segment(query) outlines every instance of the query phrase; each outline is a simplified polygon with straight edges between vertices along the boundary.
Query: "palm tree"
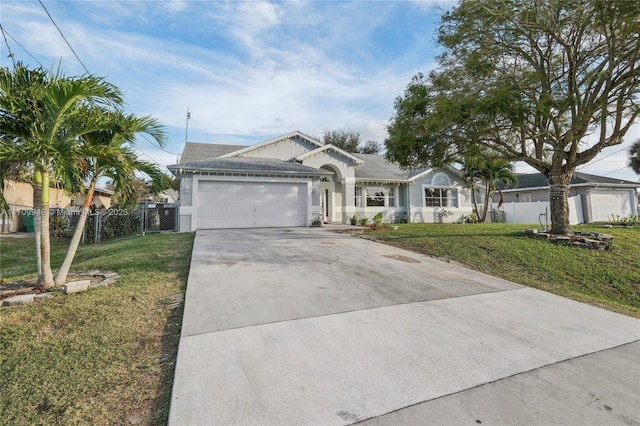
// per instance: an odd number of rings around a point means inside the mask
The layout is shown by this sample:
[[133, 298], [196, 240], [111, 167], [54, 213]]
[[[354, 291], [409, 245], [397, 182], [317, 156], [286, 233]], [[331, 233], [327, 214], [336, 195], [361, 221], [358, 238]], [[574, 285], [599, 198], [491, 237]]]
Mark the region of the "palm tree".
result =
[[106, 177], [111, 178], [116, 194], [125, 201], [135, 196], [135, 190], [136, 172], [142, 172], [151, 178], [152, 182], [158, 191], [163, 189], [168, 179], [158, 168], [155, 164], [139, 160], [130, 147], [135, 141], [136, 134], [145, 133], [154, 138], [160, 146], [164, 146], [166, 135], [163, 127], [154, 119], [148, 116], [138, 117], [131, 115], [126, 116], [120, 112], [113, 113], [99, 108], [95, 108], [78, 117], [83, 121], [102, 123], [103, 129], [86, 133], [80, 138], [82, 157], [77, 164], [81, 169], [84, 179], [88, 183], [85, 200], [78, 223], [76, 227], [66, 254], [65, 258], [56, 275], [55, 280], [56, 285], [64, 285], [83, 233], [96, 185], [99, 179]]
[[629, 152], [630, 154], [629, 165], [636, 173], [640, 175], [640, 138], [631, 145]]
[[87, 104], [118, 105], [122, 103], [121, 93], [116, 87], [95, 76], [71, 77], [63, 77], [59, 71], [55, 74], [47, 72], [41, 68], [30, 70], [19, 62], [12, 71], [7, 68], [0, 68], [0, 123], [2, 130], [0, 141], [0, 162], [29, 163], [33, 168], [35, 186], [40, 192], [39, 199], [34, 206], [41, 236], [35, 235], [40, 244], [40, 254], [38, 284], [42, 289], [47, 289], [55, 285], [50, 264], [49, 209], [49, 186], [52, 173], [62, 177], [65, 185], [64, 189], [71, 192], [80, 180], [73, 162], [78, 159], [76, 137], [92, 129], [69, 126], [69, 122], [78, 112], [82, 106]]
[[[469, 156], [464, 161], [464, 178], [471, 189], [472, 193], [472, 202], [477, 213], [479, 222], [485, 222], [487, 217], [489, 203], [496, 191], [498, 191], [500, 198], [499, 207], [503, 202], [503, 196], [500, 185], [509, 186], [517, 184], [517, 178], [513, 172], [513, 165], [504, 159], [490, 156], [485, 157], [479, 156]], [[485, 188], [483, 208], [481, 212], [478, 208], [476, 196], [476, 191], [479, 191], [478, 185], [478, 181], [481, 181]]]

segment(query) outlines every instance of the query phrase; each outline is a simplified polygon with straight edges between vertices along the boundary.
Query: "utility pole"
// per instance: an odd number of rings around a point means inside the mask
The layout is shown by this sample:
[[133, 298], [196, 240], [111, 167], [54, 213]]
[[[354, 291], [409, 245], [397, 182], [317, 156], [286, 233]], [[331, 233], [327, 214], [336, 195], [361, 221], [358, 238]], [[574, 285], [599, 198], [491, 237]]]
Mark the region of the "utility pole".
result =
[[187, 143], [188, 133], [188, 127], [189, 119], [191, 118], [191, 114], [189, 110], [189, 107], [187, 107], [186, 119], [185, 136], [185, 144]]

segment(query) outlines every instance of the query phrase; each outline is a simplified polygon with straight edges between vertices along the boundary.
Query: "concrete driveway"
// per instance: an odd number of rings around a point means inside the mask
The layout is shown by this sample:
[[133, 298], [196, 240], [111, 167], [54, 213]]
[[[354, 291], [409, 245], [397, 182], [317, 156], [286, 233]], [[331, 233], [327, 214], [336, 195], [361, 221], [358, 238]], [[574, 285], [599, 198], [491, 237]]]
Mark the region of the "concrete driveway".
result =
[[640, 321], [403, 250], [317, 228], [288, 229], [206, 230], [197, 232], [187, 289], [183, 322], [170, 410], [169, 425], [335, 425], [359, 423], [371, 425], [466, 424], [640, 424]]

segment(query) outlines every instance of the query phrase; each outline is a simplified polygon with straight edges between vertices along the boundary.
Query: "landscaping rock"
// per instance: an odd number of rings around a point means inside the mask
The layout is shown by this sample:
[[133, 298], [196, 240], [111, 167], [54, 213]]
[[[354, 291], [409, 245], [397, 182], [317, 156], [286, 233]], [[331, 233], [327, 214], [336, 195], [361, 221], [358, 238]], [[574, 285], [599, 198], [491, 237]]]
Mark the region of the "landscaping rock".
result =
[[593, 232], [577, 232], [571, 235], [554, 235], [543, 231], [526, 229], [521, 231], [526, 235], [533, 238], [546, 239], [556, 244], [563, 245], [569, 245], [581, 247], [598, 250], [610, 250], [613, 248], [614, 236], [606, 234], [602, 234]]
[[560, 245], [568, 245], [570, 242], [571, 241], [570, 237], [562, 236], [558, 236], [553, 238], [553, 242]]
[[88, 290], [88, 289], [90, 285], [90, 280], [80, 280], [78, 281], [74, 281], [66, 283], [63, 288], [63, 292], [66, 294], [81, 292]]
[[55, 293], [49, 292], [47, 292], [45, 293], [36, 294], [35, 296], [35, 300], [39, 300], [48, 299], [54, 296]]
[[24, 295], [19, 295], [10, 297], [6, 299], [4, 299], [2, 305], [5, 306], [10, 306], [21, 305], [33, 302], [34, 298], [35, 298], [35, 294], [22, 294]]

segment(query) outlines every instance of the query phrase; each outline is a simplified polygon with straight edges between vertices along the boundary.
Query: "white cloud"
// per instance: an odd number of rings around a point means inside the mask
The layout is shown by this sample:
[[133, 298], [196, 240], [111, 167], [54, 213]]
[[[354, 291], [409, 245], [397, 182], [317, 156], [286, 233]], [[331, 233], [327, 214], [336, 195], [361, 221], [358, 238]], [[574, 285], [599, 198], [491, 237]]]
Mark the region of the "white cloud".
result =
[[[98, 2], [48, 2], [48, 8], [83, 61], [93, 73], [104, 76], [125, 91], [128, 112], [153, 115], [168, 127], [170, 138], [168, 152], [182, 152], [187, 106], [193, 114], [189, 124], [189, 140], [244, 144], [297, 130], [320, 137], [329, 129], [359, 132], [363, 140], [383, 141], [386, 136], [385, 126], [393, 114], [393, 102], [416, 72], [429, 72], [434, 65], [433, 24], [436, 20], [435, 6], [450, 7], [450, 1], [398, 2], [318, 2], [314, 1], [262, 2], [220, 2], [171, 0], [160, 2], [104, 1]], [[66, 75], [83, 74], [83, 70], [37, 3], [2, 0], [3, 26], [47, 67], [63, 58], [63, 69]], [[627, 163], [625, 151], [595, 163], [584, 171], [606, 173]], [[175, 156], [143, 144], [139, 145], [144, 152], [163, 164], [175, 163]], [[626, 140], [640, 137], [637, 125]], [[615, 151], [615, 147], [604, 151], [603, 155]]]
[[169, 11], [174, 13], [178, 12], [182, 12], [188, 8], [188, 2], [185, 0], [170, 0], [164, 3], [164, 8]]

